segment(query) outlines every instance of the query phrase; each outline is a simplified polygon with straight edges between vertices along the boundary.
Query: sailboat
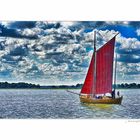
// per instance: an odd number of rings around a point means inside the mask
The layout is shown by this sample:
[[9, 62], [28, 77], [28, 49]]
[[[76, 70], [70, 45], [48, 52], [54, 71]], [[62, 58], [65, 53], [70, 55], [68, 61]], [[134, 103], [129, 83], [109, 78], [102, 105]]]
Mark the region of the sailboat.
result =
[[[118, 95], [120, 96], [115, 97], [116, 85], [116, 73], [117, 59], [116, 57], [115, 63], [114, 82], [114, 89], [112, 89], [113, 77], [113, 69], [114, 53], [115, 41], [116, 35], [100, 48], [97, 51], [96, 48], [96, 30], [94, 33], [94, 50], [89, 67], [84, 83], [80, 93], [80, 101], [83, 103], [102, 104], [121, 104], [123, 97], [123, 96]], [[114, 96], [110, 97], [112, 96], [105, 96], [106, 92], [107, 93], [109, 93]], [[98, 95], [101, 98], [97, 98]], [[100, 95], [104, 95], [104, 96], [100, 96]]]

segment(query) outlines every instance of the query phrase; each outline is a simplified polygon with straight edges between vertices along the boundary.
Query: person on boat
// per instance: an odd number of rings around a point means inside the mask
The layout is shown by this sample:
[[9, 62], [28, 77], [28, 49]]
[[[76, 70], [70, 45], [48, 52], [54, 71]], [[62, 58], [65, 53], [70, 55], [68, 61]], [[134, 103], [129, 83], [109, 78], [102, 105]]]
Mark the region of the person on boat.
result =
[[102, 96], [97, 96], [97, 94], [95, 98], [98, 99], [102, 99]]
[[105, 93], [102, 98], [105, 99], [106, 97]]
[[102, 99], [102, 96], [97, 97], [100, 99]]
[[102, 98], [105, 99], [109, 99], [110, 97], [111, 96], [107, 96], [105, 93]]
[[111, 94], [112, 95], [112, 99], [115, 99], [115, 90], [113, 90]]
[[98, 99], [98, 96], [96, 94], [95, 98]]
[[120, 92], [118, 90], [117, 95], [119, 98], [120, 96]]

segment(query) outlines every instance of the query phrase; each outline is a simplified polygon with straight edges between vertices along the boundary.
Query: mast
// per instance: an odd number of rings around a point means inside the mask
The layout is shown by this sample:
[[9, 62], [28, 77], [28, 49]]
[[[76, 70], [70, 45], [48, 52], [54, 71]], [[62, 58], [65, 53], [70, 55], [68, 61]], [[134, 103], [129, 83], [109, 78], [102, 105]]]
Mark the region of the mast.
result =
[[94, 81], [93, 85], [94, 87], [94, 91], [92, 86], [93, 94], [93, 96], [95, 96], [96, 88], [96, 31], [94, 31], [94, 67], [93, 65], [94, 69], [93, 67], [94, 71], [93, 76], [94, 77]]
[[117, 63], [117, 53], [116, 53], [115, 66], [114, 79], [114, 92], [116, 89], [116, 75]]

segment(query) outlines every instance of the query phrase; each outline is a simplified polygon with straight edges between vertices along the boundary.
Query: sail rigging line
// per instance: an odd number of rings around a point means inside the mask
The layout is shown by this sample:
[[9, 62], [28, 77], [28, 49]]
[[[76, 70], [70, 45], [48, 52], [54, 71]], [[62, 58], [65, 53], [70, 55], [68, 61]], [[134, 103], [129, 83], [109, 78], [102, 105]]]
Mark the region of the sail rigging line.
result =
[[68, 92], [73, 94], [80, 95], [80, 93], [77, 93], [69, 90], [65, 90]]
[[[109, 42], [106, 42], [102, 47], [96, 50], [96, 52], [97, 52], [104, 47], [105, 47], [105, 45]], [[118, 33], [114, 35], [109, 41], [110, 41], [118, 35], [120, 33]]]
[[114, 92], [116, 89], [116, 77], [117, 65], [117, 52], [116, 55], [115, 62], [115, 66], [114, 79]]

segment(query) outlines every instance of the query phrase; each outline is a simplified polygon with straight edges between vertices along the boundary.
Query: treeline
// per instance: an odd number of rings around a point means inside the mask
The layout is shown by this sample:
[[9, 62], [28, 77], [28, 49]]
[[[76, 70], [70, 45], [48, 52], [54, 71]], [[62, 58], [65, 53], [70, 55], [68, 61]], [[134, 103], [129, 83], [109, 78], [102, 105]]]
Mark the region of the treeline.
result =
[[18, 88], [40, 88], [40, 85], [36, 85], [34, 84], [21, 82], [17, 83], [12, 83], [4, 82], [0, 82], [0, 88], [13, 88], [17, 89]]
[[132, 89], [131, 88], [133, 89], [134, 88], [138, 89], [136, 88], [140, 88], [140, 84], [133, 83], [127, 84], [129, 83], [121, 83], [123, 84], [118, 84], [117, 83], [116, 88], [128, 89]]
[[78, 89], [82, 87], [82, 84], [78, 84], [76, 85], [62, 85], [52, 86], [54, 85], [50, 86], [42, 86], [39, 88], [46, 89]]
[[[57, 86], [59, 85], [55, 86], [40, 86], [39, 84], [35, 85], [37, 84], [27, 83], [22, 82], [16, 83], [0, 82], [0, 88], [13, 88], [17, 89], [20, 88], [18, 89], [23, 88], [32, 88], [36, 89], [34, 88], [39, 89], [81, 89], [83, 85], [84, 84], [70, 85], [61, 85]], [[117, 83], [116, 88], [121, 89], [135, 89], [133, 88], [137, 89], [140, 88], [140, 84], [133, 83], [127, 84], [129, 83], [121, 83], [123, 84], [118, 84]]]
[[[81, 89], [83, 85], [84, 84], [79, 84], [75, 85], [67, 85], [53, 86], [43, 86], [45, 87], [41, 86], [41, 88], [52, 89]], [[140, 88], [140, 84], [133, 83], [127, 84], [129, 83], [121, 83], [123, 84], [118, 84], [117, 83], [116, 88], [121, 89], [131, 89], [138, 88], [136, 89]], [[114, 85], [113, 86], [114, 88]]]

